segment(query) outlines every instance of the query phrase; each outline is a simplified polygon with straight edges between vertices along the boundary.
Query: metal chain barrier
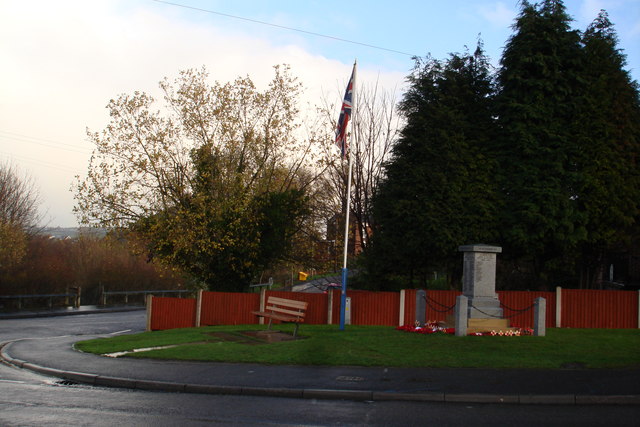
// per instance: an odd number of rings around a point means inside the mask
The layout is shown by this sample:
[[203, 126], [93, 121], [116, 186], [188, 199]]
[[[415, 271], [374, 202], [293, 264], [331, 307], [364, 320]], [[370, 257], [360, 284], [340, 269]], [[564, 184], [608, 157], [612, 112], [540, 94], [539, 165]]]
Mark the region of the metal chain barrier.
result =
[[510, 319], [523, 314], [524, 313], [534, 308], [535, 307], [535, 303], [528, 307], [524, 309], [517, 309], [515, 310], [503, 305], [501, 302], [500, 305], [507, 309], [514, 311], [516, 311], [517, 312], [508, 316], [499, 316], [490, 314], [483, 311], [471, 304], [468, 305], [473, 308], [479, 312], [485, 315], [493, 318], [506, 319]]
[[507, 306], [501, 302], [500, 301], [500, 306], [507, 309], [511, 311], [518, 312], [525, 312], [531, 309], [535, 306], [535, 303], [528, 307], [523, 309], [514, 309]]
[[[451, 306], [447, 306], [438, 302], [431, 298], [427, 296], [426, 294], [424, 298], [425, 300], [427, 305], [433, 310], [437, 312], [443, 313], [447, 313], [455, 308], [455, 304]], [[444, 308], [444, 310], [436, 308], [430, 303], [432, 302], [437, 305]]]
[[[535, 307], [535, 303], [523, 309], [514, 309], [505, 305], [500, 301], [500, 306], [515, 313], [505, 316], [498, 316], [487, 313], [476, 307], [472, 304], [469, 304], [470, 307], [487, 316], [494, 318], [499, 318], [510, 319], [523, 314], [529, 311]], [[433, 310], [437, 312], [443, 313], [447, 313], [455, 308], [455, 304], [451, 306], [447, 306], [431, 298], [426, 294], [424, 298], [427, 305]], [[443, 309], [436, 308], [432, 303], [437, 305], [443, 308]]]

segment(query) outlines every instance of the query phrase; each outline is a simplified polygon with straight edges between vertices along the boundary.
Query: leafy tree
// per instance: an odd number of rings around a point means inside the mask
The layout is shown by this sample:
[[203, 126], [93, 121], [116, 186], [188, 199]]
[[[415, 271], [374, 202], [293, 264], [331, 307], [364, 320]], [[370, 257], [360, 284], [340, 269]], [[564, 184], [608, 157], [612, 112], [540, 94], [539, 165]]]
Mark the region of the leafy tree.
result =
[[586, 217], [578, 202], [578, 187], [580, 180], [578, 161], [580, 150], [575, 135], [580, 124], [579, 103], [582, 88], [581, 73], [584, 64], [578, 32], [570, 29], [570, 19], [561, 0], [544, 0], [537, 6], [523, 0], [521, 11], [514, 26], [515, 31], [506, 44], [498, 76], [499, 88], [497, 102], [500, 136], [496, 139], [495, 152], [500, 164], [500, 186], [505, 206], [501, 220], [502, 239], [506, 254], [532, 262], [538, 284], [545, 284], [553, 278], [557, 284], [561, 274], [569, 274], [573, 271], [576, 249], [586, 238]]
[[166, 104], [164, 111], [155, 110], [155, 99], [143, 93], [124, 95], [108, 104], [112, 122], [100, 133], [88, 133], [96, 147], [85, 180], [78, 179], [75, 195], [77, 202], [76, 211], [84, 222], [92, 222], [108, 227], [128, 228], [144, 239], [151, 256], [185, 269], [209, 287], [220, 289], [242, 289], [266, 266], [284, 254], [287, 240], [305, 212], [306, 191], [313, 177], [305, 173], [310, 142], [299, 138], [299, 112], [295, 104], [301, 93], [301, 85], [289, 74], [289, 68], [275, 67], [275, 76], [266, 90], [258, 91], [248, 76], [226, 84], [207, 84], [207, 70], [182, 72], [173, 84], [165, 79], [161, 84]]
[[373, 233], [372, 249], [368, 255], [370, 272], [383, 280], [397, 274], [408, 277], [410, 287], [417, 278], [423, 286], [434, 267], [445, 266], [451, 274], [460, 263], [457, 248], [461, 244], [493, 241], [497, 203], [492, 177], [496, 165], [484, 151], [495, 132], [492, 102], [493, 86], [489, 63], [479, 43], [474, 54], [452, 55], [447, 61], [417, 60], [414, 71], [409, 77], [410, 88], [405, 94], [400, 107], [406, 118], [406, 125], [397, 144], [392, 149], [392, 158], [385, 166], [386, 175], [374, 200], [374, 215], [377, 223]]
[[629, 246], [631, 236], [638, 237], [638, 220], [640, 197], [640, 176], [637, 163], [640, 153], [640, 99], [638, 86], [624, 69], [626, 62], [625, 55], [617, 48], [618, 39], [612, 24], [604, 10], [599, 15], [583, 34], [582, 40], [586, 66], [581, 77], [585, 83], [585, 90], [581, 99], [580, 124], [577, 135], [580, 142], [580, 156], [578, 166], [582, 178], [578, 190], [578, 200], [580, 207], [589, 216], [586, 224], [587, 238], [581, 248], [581, 286], [592, 287], [601, 280], [606, 254], [613, 249], [621, 249]]

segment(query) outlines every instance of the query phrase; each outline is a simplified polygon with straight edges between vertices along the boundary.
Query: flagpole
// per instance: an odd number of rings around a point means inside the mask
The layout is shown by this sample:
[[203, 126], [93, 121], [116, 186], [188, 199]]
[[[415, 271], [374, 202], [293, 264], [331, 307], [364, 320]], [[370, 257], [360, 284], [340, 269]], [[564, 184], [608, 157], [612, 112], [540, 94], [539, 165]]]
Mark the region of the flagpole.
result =
[[[344, 243], [343, 259], [342, 278], [340, 316], [340, 330], [345, 330], [346, 308], [346, 297], [348, 274], [347, 261], [348, 249], [349, 225], [351, 193], [352, 173], [352, 150], [348, 149], [348, 172], [347, 181], [346, 204], [345, 220]], [[352, 102], [351, 133], [352, 139], [355, 135], [356, 100], [356, 82], [357, 60], [356, 60], [353, 67], [352, 90]]]

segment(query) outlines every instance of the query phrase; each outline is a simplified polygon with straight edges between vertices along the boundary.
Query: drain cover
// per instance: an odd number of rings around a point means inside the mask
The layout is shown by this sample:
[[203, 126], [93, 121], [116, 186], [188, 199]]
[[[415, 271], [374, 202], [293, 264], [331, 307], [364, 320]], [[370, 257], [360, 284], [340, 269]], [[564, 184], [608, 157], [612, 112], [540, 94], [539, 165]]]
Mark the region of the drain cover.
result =
[[352, 382], [358, 382], [366, 380], [364, 379], [366, 378], [355, 376], [339, 376], [335, 378], [337, 381]]
[[73, 381], [69, 380], [60, 380], [55, 382], [56, 385], [71, 386], [79, 385], [79, 384]]

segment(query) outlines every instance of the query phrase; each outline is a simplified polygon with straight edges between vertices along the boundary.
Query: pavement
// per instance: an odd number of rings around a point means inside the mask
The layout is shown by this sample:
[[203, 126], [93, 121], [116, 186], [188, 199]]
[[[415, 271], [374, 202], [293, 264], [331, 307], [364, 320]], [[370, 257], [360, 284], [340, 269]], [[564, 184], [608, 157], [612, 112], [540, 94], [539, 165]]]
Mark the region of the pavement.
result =
[[345, 366], [337, 367], [263, 365], [259, 364], [164, 361], [127, 358], [113, 358], [84, 353], [73, 349], [74, 342], [93, 338], [84, 335], [20, 340], [4, 343], [0, 349], [1, 358], [5, 363], [61, 379], [61, 384], [81, 383], [98, 386], [172, 392], [284, 397], [314, 399], [340, 399], [362, 401], [408, 401], [480, 403], [572, 405], [640, 405], [640, 369], [609, 369], [605, 370], [573, 369], [542, 370], [526, 369], [463, 369], [364, 367]]

